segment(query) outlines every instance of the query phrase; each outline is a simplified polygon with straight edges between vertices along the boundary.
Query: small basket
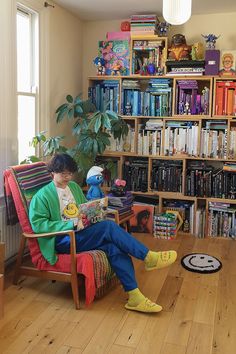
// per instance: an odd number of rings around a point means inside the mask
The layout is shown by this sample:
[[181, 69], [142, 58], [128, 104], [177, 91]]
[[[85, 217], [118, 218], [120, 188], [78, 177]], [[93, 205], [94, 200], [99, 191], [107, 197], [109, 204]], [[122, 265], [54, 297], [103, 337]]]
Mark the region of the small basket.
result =
[[179, 229], [183, 223], [183, 221], [178, 211], [168, 210], [164, 213], [161, 213], [154, 215], [153, 231], [153, 235], [155, 238], [166, 239], [164, 240], [174, 239], [177, 235], [177, 233]]

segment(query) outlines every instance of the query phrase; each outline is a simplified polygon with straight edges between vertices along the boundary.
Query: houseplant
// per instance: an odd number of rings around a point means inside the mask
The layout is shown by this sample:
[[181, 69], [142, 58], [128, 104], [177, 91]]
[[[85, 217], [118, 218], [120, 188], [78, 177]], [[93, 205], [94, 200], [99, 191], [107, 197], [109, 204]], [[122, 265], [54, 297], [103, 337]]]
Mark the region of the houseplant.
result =
[[[124, 120], [118, 114], [113, 111], [104, 109], [104, 111], [99, 111], [90, 100], [82, 100], [80, 95], [74, 98], [70, 95], [66, 95], [66, 101], [56, 109], [56, 120], [59, 125], [64, 119], [73, 120], [72, 130], [72, 134], [76, 139], [75, 145], [69, 148], [62, 145], [64, 137], [62, 136], [58, 136], [46, 138], [45, 132], [41, 132], [32, 139], [31, 145], [35, 147], [39, 144], [42, 148], [43, 156], [51, 155], [59, 151], [67, 152], [69, 154], [75, 159], [82, 173], [85, 174], [90, 167], [95, 164], [95, 160], [98, 155], [102, 155], [106, 148], [111, 144], [109, 139], [112, 134], [115, 139], [120, 139], [128, 134], [128, 126]], [[29, 156], [24, 162], [32, 162], [38, 160], [33, 156]], [[112, 170], [112, 163], [110, 163], [110, 167]]]

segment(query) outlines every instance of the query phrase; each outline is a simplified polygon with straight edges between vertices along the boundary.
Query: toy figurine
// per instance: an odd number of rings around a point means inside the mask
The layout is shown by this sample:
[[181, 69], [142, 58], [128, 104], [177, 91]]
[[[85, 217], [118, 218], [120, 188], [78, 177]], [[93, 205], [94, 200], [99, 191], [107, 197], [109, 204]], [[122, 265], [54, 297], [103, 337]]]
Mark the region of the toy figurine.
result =
[[124, 196], [126, 192], [126, 181], [124, 180], [118, 179], [117, 178], [111, 188], [111, 193], [116, 196], [119, 197]]
[[179, 112], [177, 112], [181, 115], [185, 114], [184, 113], [184, 102], [181, 100], [179, 103]]
[[87, 196], [86, 196], [88, 200], [99, 199], [104, 197], [104, 194], [101, 189], [100, 186], [104, 179], [102, 174], [103, 168], [102, 168], [98, 166], [94, 166], [92, 167], [91, 167], [87, 174], [86, 182], [90, 187], [87, 193]]
[[184, 112], [185, 115], [190, 115], [191, 113], [189, 103], [190, 102], [187, 102], [185, 103]]
[[93, 61], [97, 68], [97, 75], [105, 75], [105, 60], [103, 58], [97, 57], [93, 60], [95, 61]]
[[132, 106], [130, 102], [127, 102], [127, 103], [125, 107], [125, 115], [127, 116], [131, 116], [132, 114]]
[[215, 49], [216, 40], [221, 36], [219, 35], [218, 37], [213, 34], [203, 35], [202, 33], [202, 36], [205, 40], [206, 44], [206, 48], [209, 49]]
[[186, 40], [184, 35], [181, 34], [177, 34], [173, 36], [171, 42], [171, 46], [168, 50], [169, 54], [168, 55], [168, 59], [171, 60], [177, 60], [175, 61], [184, 60], [189, 60], [190, 58], [190, 56], [191, 46], [187, 45]]
[[157, 30], [158, 36], [167, 36], [167, 33], [171, 24], [170, 24], [167, 22], [159, 22], [157, 26]]
[[120, 75], [122, 67], [121, 63], [120, 61], [116, 61], [112, 66], [111, 71], [111, 75]]

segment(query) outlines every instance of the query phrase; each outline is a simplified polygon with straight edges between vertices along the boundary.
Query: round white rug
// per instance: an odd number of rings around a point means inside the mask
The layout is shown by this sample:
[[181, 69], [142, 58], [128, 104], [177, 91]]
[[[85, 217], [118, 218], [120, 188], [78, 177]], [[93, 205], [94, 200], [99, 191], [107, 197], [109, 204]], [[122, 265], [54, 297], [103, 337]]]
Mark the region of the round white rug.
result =
[[215, 257], [202, 253], [192, 253], [185, 256], [181, 259], [181, 263], [183, 267], [187, 270], [192, 272], [203, 273], [213, 273], [219, 271], [222, 267], [222, 263]]

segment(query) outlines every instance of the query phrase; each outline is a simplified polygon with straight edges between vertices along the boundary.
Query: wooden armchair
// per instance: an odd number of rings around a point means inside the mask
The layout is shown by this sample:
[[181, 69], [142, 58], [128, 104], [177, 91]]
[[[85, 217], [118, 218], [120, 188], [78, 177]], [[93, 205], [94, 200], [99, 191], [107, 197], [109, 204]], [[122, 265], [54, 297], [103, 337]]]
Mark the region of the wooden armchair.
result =
[[[17, 222], [17, 216], [23, 231], [15, 269], [14, 283], [17, 284], [18, 280], [21, 275], [32, 276], [45, 279], [62, 281], [71, 283], [73, 298], [76, 309], [79, 309], [79, 289], [78, 274], [83, 276], [85, 280], [86, 304], [91, 303], [95, 296], [101, 296], [109, 287], [117, 282], [116, 278], [103, 251], [98, 251], [82, 252], [76, 255], [75, 234], [73, 230], [59, 232], [55, 235], [50, 233], [38, 234], [34, 234], [29, 221], [28, 214], [29, 205], [33, 195], [43, 186], [51, 181], [51, 175], [48, 173], [45, 162], [38, 162], [33, 164], [14, 166], [8, 169], [4, 173], [4, 179], [5, 195], [8, 218], [8, 224], [13, 224]], [[71, 241], [71, 245], [70, 254], [57, 254], [58, 260], [54, 265], [50, 265], [42, 255], [37, 240], [40, 237], [57, 236], [64, 234], [69, 234]], [[23, 264], [26, 242], [27, 242], [30, 253], [33, 266], [27, 266]]]

